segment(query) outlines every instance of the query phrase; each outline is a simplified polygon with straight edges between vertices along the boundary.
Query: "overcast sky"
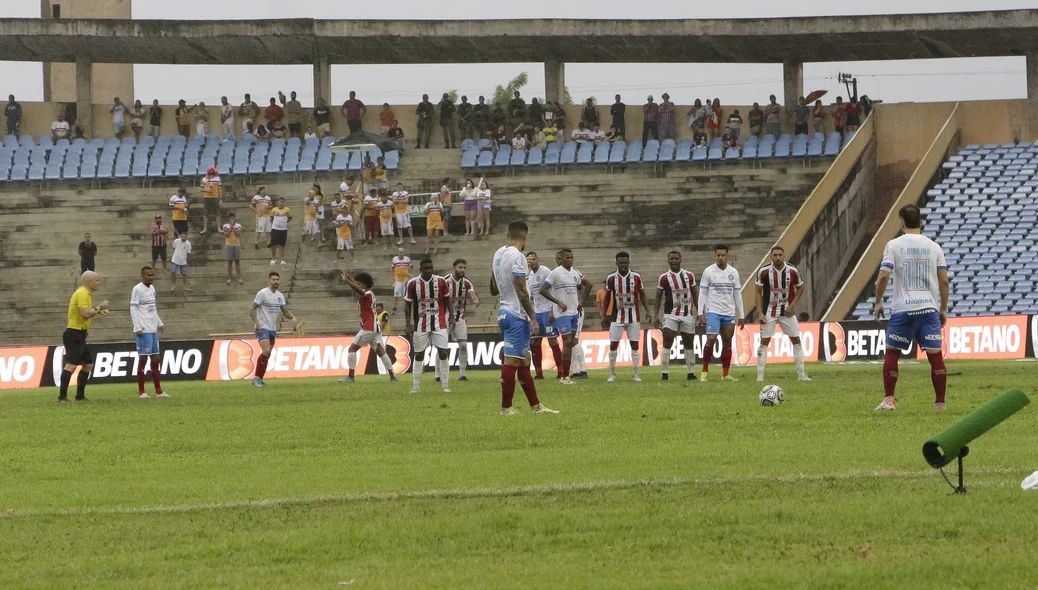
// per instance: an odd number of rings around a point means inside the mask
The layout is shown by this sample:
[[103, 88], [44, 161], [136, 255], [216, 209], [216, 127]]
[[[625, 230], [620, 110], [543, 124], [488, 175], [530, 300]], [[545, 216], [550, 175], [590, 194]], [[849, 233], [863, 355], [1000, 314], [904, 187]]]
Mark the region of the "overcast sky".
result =
[[[866, 2], [729, 0], [725, 2], [656, 1], [647, 15], [642, 3], [625, 0], [525, 0], [514, 3], [481, 0], [443, 3], [420, 0], [384, 0], [373, 2], [330, 0], [133, 0], [133, 17], [140, 19], [262, 19], [267, 18], [378, 19], [643, 18], [743, 18], [1038, 8], [1038, 0], [873, 0]], [[859, 79], [859, 92], [891, 102], [922, 102], [1026, 97], [1024, 57], [882, 62], [836, 62], [804, 64], [806, 90], [827, 89], [833, 94], [848, 94], [835, 79], [838, 72], [850, 72]], [[566, 82], [575, 100], [591, 96], [607, 103], [619, 91], [630, 105], [640, 103], [646, 95], [668, 91], [677, 104], [690, 104], [695, 98], [718, 97], [726, 104], [765, 102], [769, 94], [782, 95], [782, 67], [776, 64], [573, 64], [566, 64]], [[544, 96], [543, 64], [432, 65], [428, 66], [332, 66], [333, 102], [341, 103], [352, 88], [365, 103], [416, 103], [424, 92], [433, 96], [454, 89], [473, 98], [525, 71], [531, 79], [524, 96]], [[186, 66], [136, 65], [135, 70], [135, 96], [146, 103], [155, 98], [168, 105], [181, 98], [215, 104], [220, 94], [227, 94], [236, 103], [246, 91], [258, 98], [273, 96], [279, 90], [296, 90], [305, 106], [313, 103], [312, 67], [308, 66]], [[14, 93], [21, 101], [42, 101], [41, 64], [0, 61], [1, 94]], [[40, 17], [40, 3], [35, 0], [0, 0], [0, 17]], [[219, 95], [209, 95], [197, 81], [202, 78], [219, 79]]]

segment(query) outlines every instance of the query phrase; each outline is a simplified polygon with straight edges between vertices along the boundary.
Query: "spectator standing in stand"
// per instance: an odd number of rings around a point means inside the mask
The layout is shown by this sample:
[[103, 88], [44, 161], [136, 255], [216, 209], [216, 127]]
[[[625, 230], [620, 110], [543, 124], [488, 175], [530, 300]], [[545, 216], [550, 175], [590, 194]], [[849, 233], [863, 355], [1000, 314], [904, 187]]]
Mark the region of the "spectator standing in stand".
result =
[[440, 124], [444, 140], [444, 147], [450, 149], [456, 149], [456, 134], [454, 117], [456, 108], [453, 102], [451, 101], [448, 93], [443, 93], [439, 106], [440, 118]]
[[395, 115], [389, 104], [390, 103], [384, 103], [382, 109], [379, 113], [380, 125], [380, 134], [388, 137], [389, 130], [393, 127], [393, 122], [395, 119]]
[[621, 94], [616, 94], [614, 104], [610, 106], [611, 126], [615, 128], [618, 134], [617, 138], [622, 140], [626, 138], [626, 125], [625, 118], [626, 106], [621, 100]]
[[824, 133], [824, 129], [825, 111], [823, 106], [821, 100], [816, 100], [811, 112], [812, 128], [813, 132], [818, 133]]
[[149, 108], [148, 115], [149, 120], [148, 131], [148, 135], [154, 138], [158, 138], [161, 133], [161, 121], [163, 110], [159, 105], [159, 101], [156, 99]]
[[187, 232], [179, 233], [173, 243], [173, 254], [171, 258], [170, 272], [172, 284], [170, 291], [175, 293], [176, 289], [177, 275], [181, 275], [184, 291], [191, 292], [190, 284], [188, 276], [188, 257], [192, 250], [192, 245], [189, 240]]
[[270, 129], [273, 123], [282, 121], [284, 115], [284, 111], [281, 106], [278, 105], [275, 98], [271, 96], [269, 106], [266, 107], [264, 114], [267, 124], [268, 130]]
[[485, 96], [479, 96], [477, 104], [473, 105], [470, 121], [472, 126], [472, 131], [473, 139], [478, 140], [486, 136], [486, 132], [490, 124], [490, 111], [489, 107], [485, 102]]
[[187, 189], [181, 186], [174, 195], [169, 199], [169, 207], [174, 228], [174, 235], [187, 232], [189, 228], [188, 223], [188, 209], [189, 205], [187, 197]]
[[527, 113], [526, 122], [539, 127], [543, 118], [544, 109], [544, 105], [540, 103], [538, 99], [534, 96], [531, 100]]
[[450, 182], [450, 178], [444, 178], [440, 190], [439, 199], [443, 207], [442, 220], [443, 218], [443, 235], [450, 236], [449, 229], [449, 224], [452, 214], [452, 198], [451, 191], [449, 186]]
[[297, 98], [297, 93], [293, 90], [290, 94], [290, 99], [284, 104], [284, 120], [287, 125], [289, 135], [292, 137], [302, 137], [302, 107]]
[[660, 136], [658, 126], [658, 105], [653, 102], [653, 98], [651, 95], [647, 97], [647, 101], [643, 106], [643, 114], [644, 120], [642, 136], [642, 143], [645, 144], [647, 142], [650, 132], [655, 140], [659, 140]]
[[[154, 223], [151, 227], [152, 243], [152, 250], [151, 254], [152, 262], [152, 268], [165, 268], [167, 264], [167, 244], [169, 228], [162, 223], [163, 218], [162, 215], [156, 215], [154, 219]], [[162, 267], [158, 267], [157, 263], [160, 259], [163, 263]]]
[[581, 122], [584, 123], [585, 128], [589, 129], [593, 127], [594, 125], [599, 124], [599, 114], [592, 98], [588, 98], [581, 112]]
[[842, 135], [844, 133], [846, 125], [846, 116], [847, 106], [843, 101], [842, 97], [838, 96], [834, 105], [834, 113], [833, 117], [834, 123], [834, 130]]
[[709, 105], [709, 110], [706, 121], [707, 126], [708, 136], [712, 139], [721, 135], [722, 120], [723, 112], [719, 99], [715, 98]]
[[515, 91], [513, 99], [509, 101], [507, 111], [507, 122], [506, 120], [507, 129], [513, 129], [526, 120], [526, 114], [527, 110], [525, 101], [521, 97], [520, 92]]
[[270, 197], [266, 195], [266, 187], [261, 186], [257, 190], [257, 194], [250, 200], [250, 207], [256, 215], [256, 224], [254, 249], [259, 249], [259, 243], [261, 236], [264, 237], [265, 244], [269, 244], [269, 238], [271, 227], [271, 220], [270, 213], [272, 201]]
[[490, 127], [487, 128], [491, 135], [497, 130], [502, 128], [506, 125], [507, 119], [507, 115], [499, 103], [495, 103], [494, 108], [490, 113]]
[[215, 223], [214, 228], [218, 229], [221, 227], [220, 220], [220, 202], [222, 195], [221, 179], [215, 167], [209, 166], [201, 182], [201, 189], [204, 199], [203, 222], [203, 229], [201, 233], [205, 234], [208, 230], [208, 220], [210, 216], [215, 217]]
[[243, 132], [249, 133], [253, 133], [256, 127], [256, 119], [259, 115], [259, 109], [258, 104], [251, 100], [251, 94], [244, 94], [244, 100], [237, 111], [242, 120], [242, 126]]
[[241, 238], [242, 226], [236, 222], [236, 218], [234, 213], [228, 214], [228, 223], [222, 226], [222, 232], [225, 238], [225, 250], [227, 261], [227, 277], [226, 284], [230, 285], [233, 277], [232, 269], [236, 271], [238, 283], [243, 284], [241, 272]]
[[657, 113], [659, 132], [662, 139], [674, 139], [676, 136], [675, 111], [675, 105], [670, 100], [670, 96], [667, 92], [662, 95], [663, 102], [659, 104]]
[[728, 133], [738, 141], [740, 137], [741, 128], [743, 120], [738, 109], [735, 109], [728, 118], [727, 125]]
[[468, 102], [467, 96], [461, 96], [461, 103], [457, 106], [457, 110], [459, 133], [462, 140], [476, 138], [473, 128], [471, 117], [472, 117], [473, 105]]
[[317, 136], [322, 139], [331, 133], [330, 116], [330, 110], [323, 98], [318, 98], [312, 114], [314, 126], [316, 127]]
[[235, 139], [234, 116], [234, 110], [233, 106], [229, 104], [227, 96], [223, 96], [221, 99], [220, 116], [222, 136], [225, 139]]
[[178, 101], [178, 106], [175, 110], [174, 114], [176, 119], [178, 134], [186, 138], [190, 136], [191, 108], [186, 105], [186, 101], [182, 99]]
[[117, 138], [122, 139], [122, 136], [125, 130], [125, 119], [126, 109], [119, 97], [115, 97], [113, 106], [109, 108], [112, 116], [112, 121], [113, 135]]
[[781, 115], [782, 107], [777, 102], [775, 95], [770, 95], [769, 99], [770, 101], [764, 110], [765, 114], [765, 121], [764, 134], [773, 136], [777, 139], [781, 134]]
[[750, 129], [750, 134], [759, 138], [763, 129], [764, 117], [764, 113], [757, 102], [753, 102], [753, 107], [748, 114], [748, 122]]
[[846, 108], [846, 130], [849, 132], [853, 132], [857, 130], [860, 125], [862, 111], [861, 106], [858, 101], [857, 97], [851, 97], [850, 101]]
[[146, 114], [140, 100], [136, 100], [129, 112], [131, 123], [131, 130], [133, 133], [136, 141], [139, 142], [142, 133], [145, 127], [144, 119]]
[[794, 135], [806, 135], [808, 132], [809, 122], [811, 111], [806, 102], [805, 97], [801, 96], [798, 100], [798, 104], [793, 107], [794, 125]]
[[344, 102], [342, 108], [342, 113], [346, 120], [351, 134], [362, 130], [362, 118], [366, 113], [366, 107], [363, 102], [357, 99], [355, 91], [350, 91], [349, 95], [349, 99]]
[[95, 270], [95, 259], [97, 251], [97, 245], [92, 241], [90, 233], [85, 233], [83, 241], [78, 245], [78, 251], [81, 261], [81, 273]]
[[22, 107], [15, 99], [13, 94], [9, 96], [9, 101], [6, 105], [4, 111], [6, 119], [6, 135], [20, 135], [20, 124], [22, 117]]
[[196, 126], [196, 134], [204, 138], [208, 136], [209, 124], [209, 115], [208, 110], [204, 102], [200, 102], [194, 109], [194, 114]]
[[417, 105], [416, 114], [418, 118], [417, 125], [417, 136], [416, 149], [421, 149], [424, 138], [424, 148], [429, 150], [429, 144], [431, 136], [433, 115], [435, 114], [435, 106], [429, 100], [428, 94], [423, 94], [421, 102]]

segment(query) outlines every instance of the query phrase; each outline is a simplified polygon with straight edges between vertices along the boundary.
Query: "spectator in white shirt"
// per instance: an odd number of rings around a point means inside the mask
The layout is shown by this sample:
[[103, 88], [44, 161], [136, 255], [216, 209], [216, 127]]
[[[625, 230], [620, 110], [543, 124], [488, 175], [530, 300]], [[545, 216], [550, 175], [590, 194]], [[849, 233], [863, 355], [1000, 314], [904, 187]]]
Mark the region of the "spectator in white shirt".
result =
[[235, 139], [234, 116], [234, 107], [230, 105], [226, 96], [222, 96], [221, 99], [221, 105], [220, 118], [222, 125], [223, 138]]
[[592, 129], [589, 133], [588, 136], [590, 140], [597, 144], [598, 143], [604, 141], [606, 138], [598, 123], [594, 124]]
[[125, 117], [126, 109], [119, 98], [115, 96], [113, 105], [110, 109], [110, 113], [112, 114], [112, 121], [113, 133], [115, 137], [121, 139], [125, 129]]
[[514, 137], [512, 141], [512, 147], [514, 151], [525, 151], [527, 148], [527, 143], [525, 138], [522, 134], [517, 132]]
[[172, 282], [171, 292], [175, 292], [176, 288], [176, 281], [178, 273], [182, 277], [185, 291], [191, 292], [190, 284], [188, 278], [188, 256], [192, 250], [192, 246], [188, 239], [188, 232], [178, 233], [173, 243], [173, 254], [171, 258], [170, 271]]
[[571, 132], [571, 139], [579, 144], [581, 144], [589, 140], [589, 132], [586, 128], [584, 122], [579, 122], [578, 127]]
[[70, 125], [64, 118], [64, 113], [57, 113], [57, 120], [53, 122], [51, 127], [52, 135], [55, 140], [64, 138], [68, 138], [70, 130]]

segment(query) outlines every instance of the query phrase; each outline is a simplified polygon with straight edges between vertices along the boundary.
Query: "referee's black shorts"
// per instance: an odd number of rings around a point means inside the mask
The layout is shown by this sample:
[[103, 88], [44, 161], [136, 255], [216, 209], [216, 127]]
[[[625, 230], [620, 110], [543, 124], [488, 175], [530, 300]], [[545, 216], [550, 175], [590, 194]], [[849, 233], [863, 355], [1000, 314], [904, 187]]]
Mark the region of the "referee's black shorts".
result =
[[64, 356], [64, 364], [82, 365], [93, 364], [94, 357], [87, 344], [87, 332], [82, 330], [66, 329], [63, 334]]

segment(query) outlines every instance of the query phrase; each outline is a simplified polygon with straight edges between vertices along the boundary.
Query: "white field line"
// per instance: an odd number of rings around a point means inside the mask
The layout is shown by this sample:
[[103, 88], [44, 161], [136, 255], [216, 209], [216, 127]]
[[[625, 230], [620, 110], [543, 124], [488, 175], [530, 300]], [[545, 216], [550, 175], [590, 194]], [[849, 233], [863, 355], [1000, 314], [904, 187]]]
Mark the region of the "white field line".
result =
[[[172, 514], [206, 511], [290, 507], [324, 504], [342, 504], [360, 502], [384, 502], [431, 499], [471, 499], [547, 495], [601, 491], [721, 485], [737, 483], [790, 483], [862, 479], [916, 479], [935, 478], [939, 483], [942, 479], [936, 470], [901, 471], [897, 470], [879, 470], [875, 471], [854, 471], [838, 473], [769, 475], [741, 475], [716, 478], [674, 478], [627, 481], [598, 481], [491, 488], [472, 488], [394, 492], [370, 492], [307, 496], [288, 498], [188, 504], [133, 507], [95, 507], [40, 509], [11, 509], [0, 511], [0, 518], [28, 518], [46, 516], [120, 515]], [[970, 475], [1018, 473], [1019, 469], [997, 468], [970, 469]]]

